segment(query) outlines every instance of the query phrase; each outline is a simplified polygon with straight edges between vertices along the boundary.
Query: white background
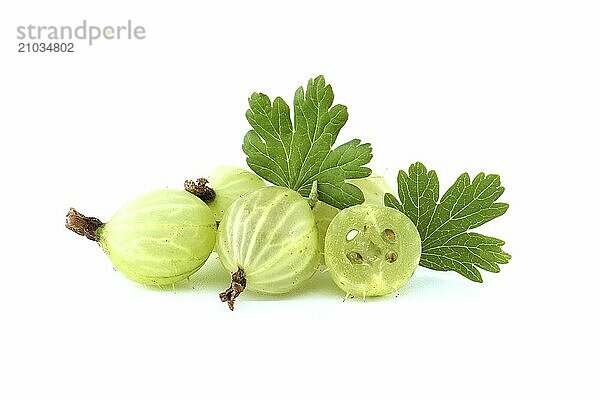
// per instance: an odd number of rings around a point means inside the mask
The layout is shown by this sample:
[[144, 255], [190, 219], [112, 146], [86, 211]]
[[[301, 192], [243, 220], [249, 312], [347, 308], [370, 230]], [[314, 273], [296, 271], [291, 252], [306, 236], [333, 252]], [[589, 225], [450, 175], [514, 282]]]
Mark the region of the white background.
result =
[[[93, 5], [77, 1], [5, 1], [0, 7], [0, 168], [1, 180], [0, 399], [210, 398], [463, 398], [598, 398], [598, 187], [598, 146], [591, 141], [600, 131], [600, 14], [597, 1], [551, 1], [289, 2], [165, 2], [158, 4], [106, 0]], [[438, 173], [444, 191], [462, 171], [499, 173], [507, 190], [501, 200], [512, 204], [507, 214], [478, 231], [503, 238], [513, 258], [500, 274], [484, 273], [484, 284], [475, 284], [453, 273], [432, 272], [421, 267], [399, 296], [365, 301], [347, 301], [325, 273], [315, 277], [302, 291], [282, 297], [264, 297], [243, 293], [233, 314], [216, 297], [229, 283], [217, 260], [210, 261], [187, 284], [165, 291], [143, 288], [114, 271], [98, 246], [64, 229], [64, 216], [70, 205], [106, 220], [125, 202], [154, 188], [180, 187], [184, 179], [206, 175], [219, 164], [245, 165], [240, 143], [249, 126], [244, 117], [248, 96], [256, 90], [291, 101], [295, 89], [320, 73], [333, 85], [337, 102], [348, 105], [350, 119], [340, 135], [341, 142], [357, 137], [374, 145], [373, 169], [393, 179], [398, 170], [419, 159]], [[77, 41], [74, 54], [18, 54], [17, 25], [79, 25], [84, 18], [95, 25], [120, 25], [130, 19], [147, 29], [144, 41], [98, 41], [91, 47]]]

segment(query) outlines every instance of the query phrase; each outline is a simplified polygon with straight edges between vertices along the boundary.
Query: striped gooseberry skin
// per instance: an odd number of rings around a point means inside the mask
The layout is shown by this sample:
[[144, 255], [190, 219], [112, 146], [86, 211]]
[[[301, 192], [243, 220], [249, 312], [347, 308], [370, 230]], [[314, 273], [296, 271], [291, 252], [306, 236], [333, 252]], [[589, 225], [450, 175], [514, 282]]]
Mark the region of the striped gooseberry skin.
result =
[[249, 193], [234, 202], [225, 213], [218, 230], [216, 250], [224, 267], [233, 274], [239, 269], [244, 272], [246, 280], [246, 289], [253, 291], [274, 294], [287, 293], [309, 279], [318, 267], [319, 256], [317, 227], [308, 202], [296, 192], [290, 189], [276, 186], [269, 186]]
[[185, 279], [195, 272], [204, 264], [214, 247], [216, 236], [216, 224], [212, 212], [204, 202], [193, 195], [181, 190], [164, 189], [151, 192], [132, 201], [119, 210], [114, 216], [97, 231], [98, 242], [118, 270], [132, 280], [142, 284], [155, 285], [168, 285]]
[[215, 191], [216, 195], [214, 199], [208, 203], [209, 208], [213, 211], [215, 219], [218, 223], [222, 220], [224, 213], [233, 202], [245, 194], [254, 190], [265, 187], [266, 183], [257, 175], [242, 168], [230, 166], [221, 166], [213, 171], [209, 178], [210, 187]]

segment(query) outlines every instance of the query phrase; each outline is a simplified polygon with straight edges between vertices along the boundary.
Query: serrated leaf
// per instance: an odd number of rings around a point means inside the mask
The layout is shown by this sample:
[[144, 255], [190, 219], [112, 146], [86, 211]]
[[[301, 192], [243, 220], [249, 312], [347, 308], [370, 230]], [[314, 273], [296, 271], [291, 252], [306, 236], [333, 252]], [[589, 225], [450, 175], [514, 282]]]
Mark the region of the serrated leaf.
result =
[[506, 264], [512, 257], [500, 248], [505, 244], [502, 240], [469, 231], [504, 214], [508, 208], [508, 204], [496, 202], [504, 191], [498, 175], [479, 173], [472, 181], [467, 173], [463, 173], [439, 200], [439, 183], [435, 171], [428, 171], [422, 163], [418, 162], [409, 167], [408, 173], [400, 170], [398, 174], [398, 192], [399, 200], [389, 193], [385, 195], [385, 205], [401, 211], [411, 219], [420, 233], [422, 242], [422, 252], [420, 265], [431, 269], [443, 271], [452, 270], [476, 282], [481, 282], [482, 278], [478, 268], [493, 272], [500, 272], [499, 264]]
[[249, 100], [250, 109], [246, 113], [247, 119], [253, 129], [246, 134], [242, 148], [247, 157], [247, 165], [260, 176], [276, 185], [287, 187], [297, 191], [305, 197], [310, 194], [312, 183], [317, 180], [318, 199], [338, 208], [343, 208], [363, 202], [364, 198], [359, 188], [344, 181], [348, 179], [366, 177], [372, 172], [366, 165], [372, 157], [370, 144], [354, 139], [335, 148], [333, 146], [341, 129], [347, 121], [348, 115], [345, 105], [333, 105], [334, 95], [331, 86], [327, 85], [323, 76], [309, 80], [306, 91], [301, 87], [296, 91], [294, 98], [294, 124], [292, 125], [289, 107], [282, 98], [278, 97], [272, 102], [266, 94], [253, 93]]

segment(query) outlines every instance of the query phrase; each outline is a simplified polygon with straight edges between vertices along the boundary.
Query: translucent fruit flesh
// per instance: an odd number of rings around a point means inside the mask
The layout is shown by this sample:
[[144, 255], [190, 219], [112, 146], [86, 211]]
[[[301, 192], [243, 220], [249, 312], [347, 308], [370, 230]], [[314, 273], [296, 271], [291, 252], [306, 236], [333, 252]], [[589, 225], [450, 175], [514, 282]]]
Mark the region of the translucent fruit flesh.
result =
[[348, 294], [359, 297], [387, 295], [398, 291], [412, 276], [419, 262], [421, 249], [421, 241], [416, 227], [404, 214], [394, 209], [373, 205], [359, 205], [342, 210], [332, 221], [327, 232], [325, 242], [325, 262], [336, 284]]

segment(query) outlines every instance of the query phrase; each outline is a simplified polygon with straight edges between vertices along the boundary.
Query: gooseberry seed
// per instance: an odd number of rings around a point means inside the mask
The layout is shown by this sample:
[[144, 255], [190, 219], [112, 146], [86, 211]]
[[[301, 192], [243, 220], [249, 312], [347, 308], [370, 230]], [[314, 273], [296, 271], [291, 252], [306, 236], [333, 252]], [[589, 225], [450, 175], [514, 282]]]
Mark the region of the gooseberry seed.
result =
[[354, 252], [348, 252], [346, 256], [347, 256], [348, 260], [354, 264], [361, 264], [363, 263], [363, 259], [360, 253]]
[[396, 239], [396, 237], [395, 232], [391, 229], [385, 229], [382, 234], [383, 239], [390, 243], [395, 243]]
[[396, 252], [391, 251], [386, 254], [386, 260], [390, 263], [391, 263], [395, 262], [398, 258], [398, 256]]

